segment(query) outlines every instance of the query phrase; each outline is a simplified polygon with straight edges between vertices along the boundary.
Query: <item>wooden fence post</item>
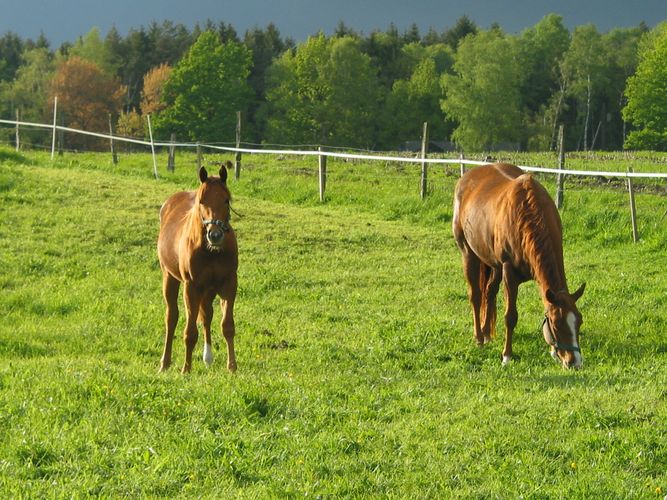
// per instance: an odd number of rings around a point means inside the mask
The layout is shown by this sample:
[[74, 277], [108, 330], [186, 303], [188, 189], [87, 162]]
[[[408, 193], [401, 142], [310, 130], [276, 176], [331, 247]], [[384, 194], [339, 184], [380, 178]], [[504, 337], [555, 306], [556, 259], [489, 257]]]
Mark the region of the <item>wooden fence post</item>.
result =
[[173, 173], [175, 170], [175, 141], [176, 140], [175, 133], [171, 133], [170, 140], [170, 145], [168, 149], [168, 159], [167, 170]]
[[[561, 124], [559, 128], [558, 137], [558, 166], [559, 170], [565, 170], [564, 136], [564, 126]], [[556, 205], [558, 209], [562, 209], [564, 194], [563, 190], [564, 182], [564, 175], [559, 173], [557, 177]]]
[[109, 113], [108, 116], [110, 135], [110, 149], [112, 157], [112, 164], [117, 166], [118, 162], [117, 152], [116, 154], [114, 139], [113, 138], [115, 134], [111, 113]]
[[[427, 173], [428, 165], [426, 161], [422, 161], [421, 165], [421, 175], [420, 192], [420, 196], [422, 200], [426, 198], [427, 192]], [[428, 122], [423, 122], [423, 130], [421, 152], [421, 156], [422, 160], [426, 159], [428, 148]]]
[[201, 146], [198, 142], [196, 145], [196, 155], [197, 157], [196, 162], [197, 168], [197, 172], [201, 169], [202, 165], [202, 153]]
[[[58, 155], [63, 157], [64, 151], [64, 147], [65, 135], [63, 128], [58, 128]], [[60, 127], [64, 127], [64, 114], [62, 113], [58, 116], [58, 120]]]
[[55, 155], [56, 130], [57, 108], [57, 96], [55, 96], [54, 99], [53, 123], [52, 128], [52, 141], [51, 156], [51, 160], [53, 160]]
[[[627, 178], [627, 182], [629, 193], [631, 216], [633, 240], [636, 244], [639, 240], [639, 236], [638, 233], [636, 215], [636, 210], [634, 194], [632, 177], [628, 176]], [[627, 173], [632, 173], [634, 169], [629, 168]]]
[[[241, 140], [241, 111], [237, 111], [236, 137], [236, 148], [239, 149]], [[235, 157], [235, 179], [238, 180], [240, 179], [241, 165], [241, 152], [236, 150]]]
[[155, 147], [153, 138], [150, 114], [146, 114], [149, 132], [150, 141], [152, 154], [154, 176], [156, 180], [159, 178], [157, 168], [157, 162], [156, 158]]
[[318, 151], [321, 153], [318, 155], [319, 179], [319, 196], [320, 202], [324, 202], [325, 200], [326, 179], [327, 161], [327, 156], [321, 154], [322, 152], [322, 148], [318, 146]]
[[19, 129], [20, 113], [18, 108], [17, 107], [15, 111], [16, 115], [15, 136], [15, 140], [16, 152], [19, 152], [20, 148], [20, 134]]
[[464, 155], [462, 151], [459, 156], [460, 158], [460, 174], [462, 177], [465, 173], [465, 164], [463, 163], [464, 157]]

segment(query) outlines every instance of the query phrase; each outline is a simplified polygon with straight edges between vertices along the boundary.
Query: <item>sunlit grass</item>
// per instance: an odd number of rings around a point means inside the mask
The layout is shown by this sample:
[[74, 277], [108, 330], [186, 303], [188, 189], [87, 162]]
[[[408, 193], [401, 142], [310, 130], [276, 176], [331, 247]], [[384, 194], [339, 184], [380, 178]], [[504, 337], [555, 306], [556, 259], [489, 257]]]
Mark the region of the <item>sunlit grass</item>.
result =
[[[160, 161], [160, 180], [154, 180], [149, 155], [123, 156], [116, 167], [105, 154], [67, 154], [51, 163], [47, 155], [0, 153], [0, 314], [0, 491], [3, 497], [142, 496], [243, 497], [324, 496], [346, 497], [661, 498], [667, 486], [667, 387], [666, 239], [665, 197], [648, 192], [637, 195], [641, 242], [632, 243], [626, 191], [567, 183], [564, 211], [566, 268], [571, 287], [588, 282], [582, 300], [584, 370], [567, 373], [552, 361], [538, 331], [542, 307], [533, 283], [521, 287], [514, 364], [501, 367], [499, 339], [482, 350], [475, 347], [460, 260], [451, 236], [451, 197], [456, 170], [432, 170], [429, 198], [419, 201], [419, 170], [395, 164], [330, 162], [326, 204], [318, 203], [316, 160], [245, 155], [240, 181], [230, 181], [237, 216], [232, 219], [240, 245], [239, 294], [236, 310], [238, 373], [226, 373], [221, 334], [214, 329], [215, 364], [207, 371], [198, 352], [192, 375], [157, 374], [163, 335], [163, 308], [155, 246], [159, 205], [172, 192], [197, 185], [194, 155], [178, 155], [175, 174], [164, 172], [165, 158]], [[203, 164], [215, 172], [224, 157], [205, 155]], [[178, 340], [174, 347], [175, 363], [182, 363], [183, 347]]]

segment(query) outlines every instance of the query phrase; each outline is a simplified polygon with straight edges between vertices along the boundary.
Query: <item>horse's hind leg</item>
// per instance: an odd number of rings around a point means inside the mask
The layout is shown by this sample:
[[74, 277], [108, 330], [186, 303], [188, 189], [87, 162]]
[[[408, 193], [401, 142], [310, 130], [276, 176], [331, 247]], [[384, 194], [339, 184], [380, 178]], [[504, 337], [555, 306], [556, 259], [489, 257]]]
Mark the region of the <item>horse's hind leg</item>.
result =
[[213, 314], [213, 307], [212, 303], [214, 296], [205, 296], [201, 302], [199, 310], [199, 320], [202, 324], [204, 332], [204, 336], [205, 340], [203, 354], [203, 360], [206, 366], [211, 366], [213, 359], [211, 333], [211, 326]]
[[227, 347], [227, 367], [230, 372], [235, 372], [237, 368], [234, 345], [235, 327], [233, 312], [234, 305], [237, 288], [237, 284], [236, 275], [228, 281], [225, 291], [221, 296], [222, 319], [221, 326]]
[[474, 337], [479, 346], [484, 344], [484, 336], [482, 332], [480, 319], [481, 299], [482, 291], [480, 287], [480, 280], [481, 262], [478, 257], [474, 254], [471, 248], [465, 244], [462, 248], [464, 274], [468, 283], [468, 295], [472, 308], [473, 316]]
[[495, 268], [487, 266], [483, 266], [485, 275], [485, 284], [482, 290], [482, 313], [483, 317], [482, 326], [482, 332], [485, 343], [489, 342], [494, 334], [496, 319], [496, 310], [497, 304], [496, 299], [502, 277], [502, 272], [501, 268]]
[[179, 315], [178, 308], [178, 303], [179, 281], [172, 276], [165, 270], [163, 272], [163, 295], [166, 307], [165, 318], [165, 340], [163, 354], [161, 359], [160, 372], [167, 371], [171, 363], [172, 346], [175, 329], [177, 324]]

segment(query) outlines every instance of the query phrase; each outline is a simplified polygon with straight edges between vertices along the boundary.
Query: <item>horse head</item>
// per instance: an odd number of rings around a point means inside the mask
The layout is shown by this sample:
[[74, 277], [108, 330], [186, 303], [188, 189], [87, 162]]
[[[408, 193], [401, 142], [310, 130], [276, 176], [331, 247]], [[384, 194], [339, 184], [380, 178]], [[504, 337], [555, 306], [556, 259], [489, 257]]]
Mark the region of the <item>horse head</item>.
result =
[[232, 164], [228, 162], [220, 168], [219, 177], [209, 177], [205, 168], [201, 167], [199, 171], [200, 185], [197, 191], [195, 209], [198, 213], [209, 250], [220, 251], [223, 245], [225, 234], [231, 230], [229, 223], [231, 212], [230, 204], [231, 194], [226, 184], [227, 178], [227, 166]]
[[564, 290], [556, 293], [550, 289], [545, 293], [548, 303], [542, 328], [544, 339], [551, 347], [551, 353], [555, 360], [560, 361], [564, 368], [581, 368], [583, 361], [579, 345], [579, 333], [583, 320], [581, 314], [576, 306], [576, 301], [582, 296], [585, 286], [585, 282], [578, 290], [571, 294]]

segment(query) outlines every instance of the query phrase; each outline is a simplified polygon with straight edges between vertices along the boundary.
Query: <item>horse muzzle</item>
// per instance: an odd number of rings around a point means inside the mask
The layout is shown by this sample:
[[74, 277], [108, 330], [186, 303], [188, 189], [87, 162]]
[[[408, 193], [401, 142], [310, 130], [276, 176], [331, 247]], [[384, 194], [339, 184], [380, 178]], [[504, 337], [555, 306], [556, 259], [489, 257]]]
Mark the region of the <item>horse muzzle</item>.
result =
[[206, 232], [206, 239], [209, 247], [213, 249], [218, 250], [222, 247], [224, 240], [224, 231], [215, 226]]

